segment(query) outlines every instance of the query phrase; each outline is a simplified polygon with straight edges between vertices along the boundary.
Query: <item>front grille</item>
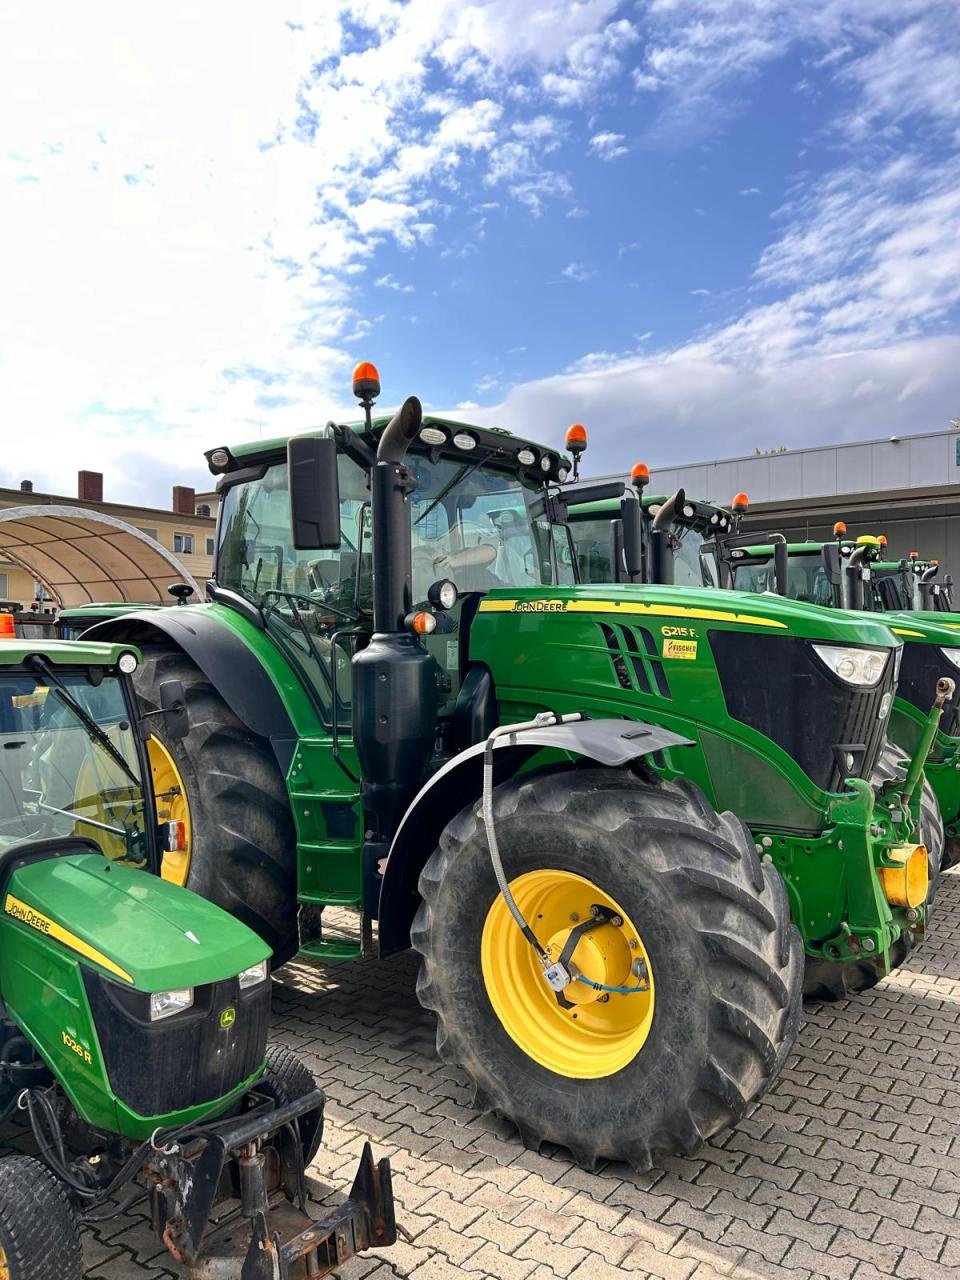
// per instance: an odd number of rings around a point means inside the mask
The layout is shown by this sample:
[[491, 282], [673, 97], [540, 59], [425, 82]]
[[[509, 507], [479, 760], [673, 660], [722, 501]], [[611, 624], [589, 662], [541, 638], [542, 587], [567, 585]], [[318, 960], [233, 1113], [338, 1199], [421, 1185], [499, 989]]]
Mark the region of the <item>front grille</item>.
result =
[[[712, 630], [709, 636], [729, 716], [750, 726], [783, 747], [817, 786], [830, 791], [841, 790], [845, 776], [870, 779], [885, 736], [887, 718], [879, 715], [885, 695], [893, 692], [895, 675], [892, 651], [880, 683], [872, 689], [855, 689], [840, 680], [816, 656], [809, 641], [797, 638]], [[846, 767], [845, 756], [853, 755], [853, 768]]]
[[[270, 981], [265, 981], [241, 994], [237, 977], [196, 988], [193, 1008], [158, 1022], [149, 1021], [149, 996], [120, 986], [85, 968], [84, 979], [108, 1080], [116, 1097], [141, 1117], [161, 1116], [221, 1098], [253, 1073], [264, 1059], [269, 1021]], [[231, 1007], [237, 1013], [232, 1025], [221, 1027], [221, 1013]]]
[[[897, 695], [926, 714], [930, 711], [935, 697], [937, 680], [942, 676], [957, 677], [956, 669], [941, 654], [938, 646], [931, 644], [904, 642], [900, 676], [897, 687]], [[954, 695], [945, 705], [940, 724], [941, 732], [951, 736], [960, 736], [960, 680]]]

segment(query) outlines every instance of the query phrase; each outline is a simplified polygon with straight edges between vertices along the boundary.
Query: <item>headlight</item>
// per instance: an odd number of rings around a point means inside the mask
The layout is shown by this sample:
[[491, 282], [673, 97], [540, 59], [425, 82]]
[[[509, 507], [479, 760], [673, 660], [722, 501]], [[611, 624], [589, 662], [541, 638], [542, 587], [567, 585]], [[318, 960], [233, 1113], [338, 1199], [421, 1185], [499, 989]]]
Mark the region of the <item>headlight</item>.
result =
[[446, 611], [452, 609], [457, 601], [459, 593], [455, 583], [450, 580], [439, 580], [431, 585], [428, 590], [428, 599], [433, 606]]
[[118, 666], [121, 672], [125, 674], [132, 674], [137, 668], [138, 664], [136, 656], [130, 652], [123, 652], [118, 659]]
[[940, 648], [941, 655], [956, 667], [960, 669], [960, 648]]
[[888, 658], [888, 650], [813, 644], [813, 649], [826, 666], [845, 682], [856, 687], [873, 687], [879, 682], [885, 669]]
[[166, 1018], [190, 1008], [194, 1000], [194, 988], [187, 988], [151, 993], [150, 998], [150, 1021], [156, 1021]]
[[239, 983], [241, 990], [244, 990], [266, 980], [268, 973], [268, 961], [264, 960], [242, 971], [239, 975]]

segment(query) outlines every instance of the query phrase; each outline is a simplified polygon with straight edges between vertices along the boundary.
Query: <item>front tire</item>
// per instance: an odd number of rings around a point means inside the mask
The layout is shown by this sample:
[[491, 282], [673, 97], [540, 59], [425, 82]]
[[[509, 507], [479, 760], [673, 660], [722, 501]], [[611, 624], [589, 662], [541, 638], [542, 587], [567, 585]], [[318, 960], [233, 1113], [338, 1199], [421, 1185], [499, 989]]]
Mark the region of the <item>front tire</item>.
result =
[[[316, 1089], [317, 1085], [313, 1075], [301, 1060], [290, 1050], [280, 1045], [270, 1044], [267, 1049], [265, 1071], [256, 1087], [260, 1091], [269, 1093], [280, 1106], [299, 1100]], [[299, 1117], [297, 1123], [302, 1146], [304, 1169], [313, 1161], [321, 1144], [323, 1133], [323, 1115], [322, 1110], [319, 1115], [312, 1113]]]
[[574, 921], [589, 917], [591, 905], [615, 906], [623, 925], [608, 923], [581, 938], [572, 956], [588, 977], [616, 978], [611, 987], [639, 984], [631, 957], [642, 955], [651, 991], [602, 995], [570, 984], [570, 1009], [563, 1008], [537, 971], [536, 957], [516, 926], [497, 932], [502, 903], [475, 801], [450, 824], [420, 877], [422, 901], [410, 937], [423, 958], [417, 996], [437, 1014], [437, 1050], [465, 1068], [483, 1103], [513, 1121], [528, 1144], [556, 1143], [589, 1169], [600, 1159], [621, 1159], [644, 1171], [663, 1155], [691, 1151], [750, 1112], [776, 1077], [795, 1039], [799, 1025], [803, 952], [780, 879], [772, 866], [759, 863], [750, 834], [735, 816], [715, 814], [700, 791], [688, 782], [648, 782], [622, 770], [579, 768], [528, 775], [495, 788], [497, 835], [507, 877], [533, 917], [527, 923], [561, 943]]
[[273, 949], [272, 967], [278, 967], [295, 954], [299, 946], [296, 893], [296, 836], [285, 783], [269, 743], [250, 733], [198, 667], [178, 648], [160, 645], [143, 645], [144, 661], [133, 676], [138, 697], [148, 712], [160, 708], [159, 686], [167, 678], [182, 681], [189, 717], [189, 734], [183, 739], [168, 738], [160, 715], [150, 719], [150, 732], [162, 750], [150, 750], [151, 766], [158, 781], [159, 807], [170, 806], [170, 816], [186, 820], [190, 844], [177, 879], [191, 890], [217, 904], [256, 931]]
[[43, 1163], [29, 1156], [15, 1155], [0, 1159], [0, 1275], [6, 1280], [81, 1280], [82, 1258], [78, 1222], [63, 1185]]

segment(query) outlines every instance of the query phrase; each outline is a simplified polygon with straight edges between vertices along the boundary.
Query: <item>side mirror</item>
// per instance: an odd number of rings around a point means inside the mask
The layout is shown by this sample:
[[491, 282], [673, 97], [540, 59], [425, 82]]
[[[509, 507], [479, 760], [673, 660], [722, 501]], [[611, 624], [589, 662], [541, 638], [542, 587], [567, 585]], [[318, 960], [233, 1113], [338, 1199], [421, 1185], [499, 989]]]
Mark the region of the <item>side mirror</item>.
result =
[[628, 493], [621, 499], [621, 513], [624, 567], [630, 582], [642, 581], [643, 566], [642, 561], [642, 511], [640, 499], [634, 494]]
[[289, 439], [287, 451], [289, 500], [293, 548], [300, 550], [335, 550], [341, 543], [339, 490], [336, 442], [332, 437], [306, 436]]
[[780, 540], [774, 544], [774, 559], [776, 590], [779, 595], [786, 597], [789, 593], [789, 569], [788, 548], [785, 540]]
[[166, 733], [169, 738], [176, 740], [185, 738], [189, 731], [189, 719], [185, 699], [184, 689], [181, 680], [169, 679], [161, 682], [159, 686], [160, 708]]

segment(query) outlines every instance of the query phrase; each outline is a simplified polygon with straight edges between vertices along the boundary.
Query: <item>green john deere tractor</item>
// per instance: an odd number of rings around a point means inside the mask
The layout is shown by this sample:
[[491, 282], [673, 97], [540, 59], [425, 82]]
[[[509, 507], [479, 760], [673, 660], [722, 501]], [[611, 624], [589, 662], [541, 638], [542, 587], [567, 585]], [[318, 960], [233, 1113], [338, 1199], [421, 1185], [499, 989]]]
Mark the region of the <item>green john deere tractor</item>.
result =
[[321, 1143], [324, 1099], [309, 1072], [289, 1050], [267, 1046], [270, 997], [267, 944], [221, 908], [155, 875], [162, 861], [179, 858], [183, 825], [158, 814], [143, 743], [155, 728], [176, 743], [187, 729], [182, 689], [164, 681], [159, 715], [140, 719], [129, 677], [140, 657], [129, 645], [0, 640], [0, 1113], [8, 1138], [37, 1152], [0, 1157], [0, 1275], [5, 1280], [81, 1280], [80, 1223], [102, 1223], [138, 1203], [147, 1202], [154, 1231], [192, 1278], [287, 1280], [325, 1275], [356, 1251], [395, 1240], [389, 1166], [365, 1151], [350, 1198], [317, 1223], [306, 1215], [304, 1171]]
[[[910, 796], [892, 788], [881, 806], [868, 782], [883, 741], [901, 645], [881, 620], [862, 620], [780, 599], [675, 587], [580, 587], [560, 489], [571, 469], [563, 453], [501, 431], [426, 416], [412, 397], [389, 423], [371, 414], [380, 383], [371, 365], [354, 376], [365, 420], [207, 453], [220, 492], [216, 568], [206, 603], [142, 612], [99, 624], [91, 634], [142, 646], [136, 686], [146, 712], [158, 709], [163, 682], [180, 680], [190, 714], [190, 734], [171, 740], [158, 723], [153, 763], [170, 816], [191, 831], [178, 876], [255, 928], [281, 963], [295, 954], [338, 959], [415, 947], [423, 957], [417, 994], [438, 1019], [438, 1047], [471, 1076], [481, 1103], [514, 1120], [525, 1141], [565, 1145], [582, 1164], [619, 1157], [643, 1169], [664, 1153], [688, 1151], [748, 1113], [779, 1072], [798, 1031], [804, 962], [881, 977], [923, 929], [927, 859], [913, 838]], [[360, 912], [359, 939], [336, 933], [336, 907]], [[786, 694], [797, 680], [808, 693], [802, 709]], [[853, 653], [853, 675], [837, 669]]]
[[[703, 544], [703, 554], [710, 566], [708, 570], [728, 586], [757, 591], [775, 589], [794, 598], [809, 599], [841, 609], [876, 612], [904, 642], [904, 652], [888, 734], [898, 756], [911, 752], [923, 731], [930, 695], [940, 674], [960, 668], [960, 614], [944, 611], [943, 605], [950, 602], [950, 582], [936, 583], [937, 562], [899, 562], [885, 560], [885, 539], [870, 534], [848, 539], [845, 525], [837, 523], [835, 543], [805, 542], [773, 546], [768, 535], [752, 533], [733, 538], [719, 537]], [[925, 767], [926, 778], [935, 797], [945, 833], [941, 868], [949, 868], [960, 862], [960, 699], [955, 695], [946, 703], [942, 721]], [[778, 587], [772, 566], [774, 550], [786, 564], [785, 578]]]
[[[687, 498], [682, 489], [670, 497], [645, 495], [648, 469], [640, 463], [631, 471], [632, 491], [619, 482], [610, 486], [618, 495], [590, 501], [588, 489], [570, 489], [564, 494], [579, 567], [584, 580], [659, 583], [687, 582], [760, 593], [774, 593], [813, 605], [882, 610], [880, 594], [869, 595], [870, 571], [867, 542], [879, 545], [879, 539], [861, 539], [853, 567], [842, 574], [838, 557], [851, 558], [853, 544], [824, 552], [820, 543], [788, 544], [782, 534], [743, 534], [739, 530], [749, 502], [745, 493], [738, 493], [729, 508]], [[897, 691], [888, 725], [889, 738], [875, 760], [872, 781], [878, 791], [907, 777], [906, 754], [914, 751], [927, 732], [929, 709], [941, 675], [957, 666], [943, 616], [909, 615], [917, 621], [905, 630], [902, 617], [886, 616], [886, 622], [905, 642]], [[918, 795], [912, 800], [921, 841], [928, 853], [928, 914], [936, 893], [940, 871], [960, 858], [960, 842], [955, 838], [960, 817], [959, 743], [953, 695], [944, 707]], [[856, 966], [830, 973], [808, 964], [808, 994], [825, 996], [846, 994], [873, 984], [873, 975]], [[931, 575], [909, 569], [908, 586], [932, 602]], [[838, 561], [828, 570], [822, 562], [823, 554]], [[806, 695], [801, 685], [795, 693], [802, 705]], [[897, 948], [898, 962], [905, 957], [906, 949]]]

